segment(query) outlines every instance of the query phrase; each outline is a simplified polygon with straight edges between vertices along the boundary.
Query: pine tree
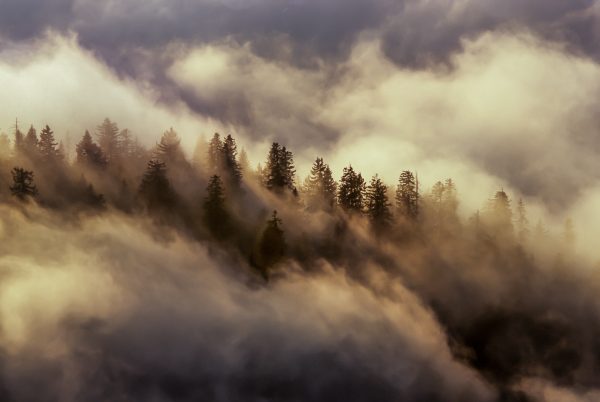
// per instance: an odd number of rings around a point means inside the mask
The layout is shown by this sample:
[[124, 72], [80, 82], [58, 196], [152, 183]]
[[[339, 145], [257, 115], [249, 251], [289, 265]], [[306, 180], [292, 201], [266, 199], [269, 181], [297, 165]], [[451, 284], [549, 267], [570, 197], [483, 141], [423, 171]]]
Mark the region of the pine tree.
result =
[[307, 201], [307, 207], [311, 210], [315, 210], [323, 208], [330, 209], [335, 205], [336, 197], [337, 184], [333, 178], [332, 173], [328, 165], [323, 162], [323, 158], [317, 158], [313, 164], [309, 176], [305, 179], [303, 191], [304, 191]]
[[87, 129], [82, 139], [76, 146], [76, 163], [82, 166], [99, 169], [104, 169], [107, 165], [106, 159], [100, 147], [94, 142], [88, 130]]
[[487, 213], [489, 222], [499, 236], [510, 237], [514, 234], [512, 220], [512, 214], [509, 196], [502, 190], [501, 190], [496, 192], [496, 193], [489, 203]]
[[396, 207], [401, 215], [411, 220], [416, 220], [419, 214], [419, 200], [418, 183], [413, 173], [409, 171], [403, 171], [400, 175], [396, 193]]
[[270, 149], [267, 161], [263, 170], [263, 184], [270, 190], [280, 192], [287, 188], [293, 192], [296, 192], [295, 183], [295, 169], [292, 152], [287, 150], [286, 147], [280, 146], [278, 143], [274, 142]]
[[360, 173], [357, 174], [351, 166], [343, 169], [343, 173], [340, 181], [338, 193], [338, 203], [343, 209], [349, 212], [355, 212], [359, 213], [363, 211], [363, 200], [366, 189], [366, 184]]
[[23, 144], [23, 150], [27, 157], [31, 159], [31, 160], [35, 160], [39, 156], [39, 152], [38, 148], [39, 146], [39, 142], [35, 128], [31, 125], [24, 139]]
[[213, 175], [210, 179], [207, 188], [207, 194], [204, 200], [204, 220], [208, 228], [213, 235], [218, 238], [223, 238], [228, 234], [230, 226], [228, 214], [225, 207], [225, 201], [223, 185], [221, 178], [217, 175]]
[[127, 158], [131, 157], [134, 152], [134, 139], [129, 129], [124, 129], [120, 131], [118, 138], [118, 146], [117, 153], [121, 156]]
[[271, 218], [268, 222], [259, 242], [259, 251], [260, 265], [263, 271], [263, 275], [268, 279], [268, 269], [274, 265], [284, 257], [286, 249], [286, 244], [283, 230], [281, 228], [282, 221], [277, 217], [277, 211], [274, 211]]
[[167, 175], [166, 163], [156, 160], [150, 160], [141, 182], [138, 193], [144, 203], [149, 210], [167, 210], [175, 206], [175, 196]]
[[58, 143], [55, 140], [53, 132], [47, 124], [42, 130], [40, 134], [39, 144], [38, 142], [39, 152], [41, 157], [44, 162], [52, 162], [58, 160], [60, 156], [59, 152], [57, 148]]
[[223, 142], [222, 142], [219, 134], [215, 133], [210, 141], [208, 145], [207, 158], [206, 166], [209, 173], [213, 174], [217, 174], [221, 172], [222, 165], [222, 154]]
[[241, 169], [242, 173], [242, 175], [250, 176], [252, 174], [250, 164], [247, 153], [243, 147], [242, 149], [239, 156], [239, 165]]
[[222, 167], [228, 183], [231, 188], [240, 188], [242, 177], [242, 169], [237, 159], [237, 146], [235, 141], [231, 135], [228, 135], [222, 143]]
[[117, 161], [119, 157], [119, 129], [116, 123], [105, 117], [105, 120], [98, 126], [96, 131], [99, 145], [108, 163], [113, 163]]
[[14, 142], [14, 150], [15, 154], [20, 155], [24, 154], [25, 148], [25, 143], [24, 139], [25, 139], [23, 134], [20, 130], [18, 126], [18, 122], [15, 123]]
[[156, 158], [166, 163], [170, 166], [178, 164], [185, 160], [185, 157], [181, 148], [180, 143], [180, 139], [174, 129], [170, 128], [168, 131], [164, 132], [159, 143], [157, 145], [156, 154]]
[[33, 172], [24, 169], [19, 167], [14, 167], [11, 172], [13, 180], [13, 185], [9, 187], [12, 195], [23, 201], [30, 197], [35, 197], [37, 194], [37, 189], [33, 181]]
[[519, 198], [517, 206], [517, 217], [516, 219], [517, 233], [519, 241], [523, 243], [526, 242], [529, 235], [529, 223], [526, 212], [525, 206], [522, 198]]
[[380, 230], [389, 226], [391, 220], [390, 205], [387, 194], [387, 187], [376, 174], [371, 180], [370, 184], [367, 188], [366, 195], [366, 212], [373, 226], [376, 230]]

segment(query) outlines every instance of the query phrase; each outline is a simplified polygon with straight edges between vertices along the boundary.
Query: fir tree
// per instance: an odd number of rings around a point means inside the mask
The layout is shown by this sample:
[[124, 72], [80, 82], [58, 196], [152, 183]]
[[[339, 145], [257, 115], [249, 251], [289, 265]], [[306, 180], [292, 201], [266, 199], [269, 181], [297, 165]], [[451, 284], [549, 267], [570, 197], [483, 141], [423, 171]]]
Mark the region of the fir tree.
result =
[[380, 230], [389, 226], [391, 220], [390, 205], [387, 194], [387, 187], [376, 174], [371, 180], [366, 192], [366, 212], [373, 226], [376, 230]]
[[517, 204], [517, 211], [516, 209], [517, 214], [516, 221], [517, 233], [519, 241], [523, 243], [526, 242], [529, 235], [529, 223], [526, 212], [525, 206], [523, 201], [520, 197]]
[[180, 139], [174, 129], [170, 128], [168, 131], [164, 132], [159, 143], [157, 145], [156, 154], [156, 158], [167, 163], [167, 164], [171, 166], [180, 163], [186, 159], [181, 148], [180, 143]]
[[403, 171], [400, 175], [396, 193], [396, 206], [400, 214], [410, 220], [416, 220], [419, 214], [419, 201], [418, 182], [412, 172], [408, 171]]
[[343, 209], [349, 212], [362, 212], [364, 207], [363, 200], [366, 189], [366, 184], [360, 173], [357, 174], [351, 166], [343, 169], [343, 173], [340, 181], [338, 193], [338, 203]]
[[47, 124], [41, 131], [38, 146], [40, 155], [43, 161], [50, 162], [58, 160], [60, 156], [59, 152], [57, 148], [58, 143], [55, 140], [53, 132]]
[[147, 169], [143, 176], [138, 192], [141, 199], [149, 210], [167, 210], [175, 206], [175, 196], [167, 175], [166, 163], [156, 160], [150, 160], [147, 165]]
[[80, 142], [76, 146], [76, 163], [82, 166], [85, 166], [93, 168], [102, 169], [106, 167], [107, 163], [106, 159], [101, 149], [93, 140], [89, 132], [87, 129]]
[[208, 145], [207, 157], [206, 166], [209, 173], [213, 174], [217, 174], [221, 171], [222, 165], [222, 154], [223, 143], [218, 133], [215, 133], [210, 141]]
[[31, 125], [24, 139], [23, 144], [23, 150], [27, 157], [31, 159], [31, 160], [35, 160], [39, 154], [38, 148], [39, 146], [39, 141], [37, 135], [36, 129]]
[[251, 173], [250, 161], [249, 161], [247, 153], [243, 147], [239, 155], [239, 165], [241, 169], [242, 175], [246, 175], [247, 176], [251, 175], [252, 171]]
[[10, 188], [11, 194], [21, 200], [25, 200], [29, 197], [35, 197], [37, 194], [37, 189], [34, 184], [33, 177], [33, 172], [24, 169], [19, 167], [14, 167], [11, 172], [13, 180], [13, 184]]
[[328, 165], [324, 163], [322, 158], [317, 158], [313, 164], [309, 175], [305, 180], [303, 190], [306, 196], [307, 206], [309, 210], [314, 210], [322, 208], [330, 209], [335, 205], [336, 197], [337, 184], [333, 178], [332, 173]]
[[499, 190], [489, 202], [487, 214], [488, 221], [495, 230], [497, 234], [503, 237], [510, 237], [514, 234], [512, 220], [512, 214], [509, 197], [503, 190]]
[[262, 234], [259, 244], [259, 249], [260, 265], [263, 270], [263, 274], [267, 279], [268, 275], [268, 269], [282, 259], [285, 254], [286, 248], [286, 244], [283, 230], [281, 228], [282, 221], [277, 217], [277, 211], [274, 211], [271, 218], [267, 223], [266, 227]]
[[116, 123], [105, 117], [105, 120], [97, 127], [96, 131], [99, 145], [108, 162], [112, 164], [119, 158], [119, 129]]
[[25, 150], [25, 138], [23, 134], [20, 130], [18, 126], [18, 122], [15, 123], [14, 142], [14, 152], [19, 155], [23, 154]]
[[287, 188], [293, 192], [296, 192], [295, 183], [295, 169], [292, 152], [287, 150], [286, 147], [280, 146], [278, 143], [274, 142], [270, 149], [267, 161], [263, 170], [263, 181], [265, 186], [270, 190], [280, 192]]
[[229, 217], [225, 207], [225, 201], [223, 185], [221, 178], [217, 175], [213, 175], [210, 179], [207, 188], [207, 194], [204, 200], [203, 209], [204, 207], [204, 221], [211, 233], [218, 238], [223, 238], [229, 233]]
[[222, 155], [221, 159], [224, 172], [230, 187], [235, 188], [240, 188], [242, 177], [242, 169], [237, 159], [237, 146], [235, 141], [231, 135], [228, 135], [222, 143]]

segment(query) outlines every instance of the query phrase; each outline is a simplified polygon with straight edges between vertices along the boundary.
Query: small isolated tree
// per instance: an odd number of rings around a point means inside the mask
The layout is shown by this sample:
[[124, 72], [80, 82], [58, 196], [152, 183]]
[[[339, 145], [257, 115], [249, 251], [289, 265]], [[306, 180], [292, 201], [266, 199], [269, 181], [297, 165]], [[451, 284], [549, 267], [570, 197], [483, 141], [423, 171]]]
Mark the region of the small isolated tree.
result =
[[409, 171], [403, 171], [400, 175], [396, 193], [396, 207], [400, 215], [405, 217], [410, 220], [417, 220], [419, 213], [419, 201], [418, 182], [414, 174]]
[[387, 194], [387, 187], [376, 174], [371, 180], [366, 192], [366, 212], [375, 230], [382, 230], [389, 226], [391, 220], [390, 205]]
[[101, 149], [93, 140], [89, 132], [87, 129], [80, 142], [76, 146], [76, 163], [82, 166], [99, 169], [104, 169], [107, 165], [107, 161]]
[[21, 201], [28, 199], [30, 197], [35, 197], [37, 194], [37, 189], [34, 184], [33, 177], [33, 172], [24, 169], [19, 167], [15, 167], [11, 170], [13, 181], [13, 185], [9, 187], [11, 192], [13, 196], [17, 197]]
[[341, 207], [348, 212], [355, 212], [359, 213], [362, 212], [364, 207], [363, 200], [366, 189], [366, 184], [360, 173], [357, 174], [351, 166], [350, 166], [343, 169], [343, 173], [340, 181], [338, 193], [338, 202]]
[[217, 175], [213, 175], [210, 179], [207, 188], [207, 194], [204, 200], [203, 208], [204, 210], [204, 221], [211, 233], [218, 238], [223, 238], [229, 233], [229, 217], [225, 205], [225, 201], [223, 185], [221, 178]]
[[157, 160], [150, 160], [141, 182], [138, 193], [145, 205], [150, 210], [166, 210], [175, 206], [175, 196], [172, 188], [167, 176], [167, 169], [165, 163]]
[[309, 176], [305, 179], [304, 188], [308, 210], [314, 210], [324, 208], [330, 210], [335, 205], [336, 197], [337, 184], [333, 178], [332, 173], [328, 165], [323, 162], [323, 158], [317, 158], [313, 164]]
[[261, 236], [259, 244], [259, 258], [260, 266], [263, 271], [263, 276], [268, 277], [268, 269], [281, 260], [285, 254], [286, 248], [286, 244], [283, 230], [281, 228], [282, 222], [277, 215], [277, 211], [273, 211], [272, 217], [267, 223], [267, 225]]

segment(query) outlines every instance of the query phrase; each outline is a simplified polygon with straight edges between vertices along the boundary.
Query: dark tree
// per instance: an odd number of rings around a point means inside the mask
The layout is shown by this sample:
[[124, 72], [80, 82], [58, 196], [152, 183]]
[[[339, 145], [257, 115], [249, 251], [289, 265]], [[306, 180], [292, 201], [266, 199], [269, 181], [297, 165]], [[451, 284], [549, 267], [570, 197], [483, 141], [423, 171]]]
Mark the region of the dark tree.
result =
[[28, 131], [24, 139], [23, 150], [27, 157], [33, 160], [35, 160], [39, 154], [39, 142], [35, 128], [31, 126]]
[[44, 162], [52, 162], [57, 160], [61, 157], [57, 146], [58, 144], [55, 140], [53, 132], [47, 124], [42, 130], [40, 134], [39, 144], [38, 142], [39, 152], [41, 157]]
[[363, 200], [366, 189], [366, 184], [360, 173], [357, 174], [351, 166], [343, 169], [343, 173], [340, 181], [338, 193], [338, 203], [343, 209], [349, 212], [354, 212], [358, 213], [362, 212], [364, 207]]
[[281, 192], [286, 188], [294, 192], [296, 191], [295, 184], [295, 169], [292, 152], [287, 150], [286, 147], [281, 146], [277, 143], [273, 143], [270, 149], [267, 161], [263, 170], [263, 182], [268, 189], [274, 191]]
[[286, 244], [283, 230], [281, 228], [282, 221], [277, 217], [277, 211], [274, 211], [271, 218], [268, 222], [259, 242], [259, 249], [260, 265], [263, 270], [263, 275], [268, 278], [268, 269], [281, 260], [285, 254], [286, 248]]
[[400, 175], [396, 193], [396, 207], [399, 213], [410, 220], [416, 220], [419, 214], [419, 200], [418, 181], [412, 172], [408, 171], [403, 171]]
[[98, 169], [102, 169], [106, 167], [107, 163], [106, 159], [101, 149], [93, 140], [87, 129], [82, 139], [76, 146], [76, 163], [80, 165]]
[[103, 152], [108, 162], [111, 163], [115, 162], [119, 157], [119, 143], [120, 139], [119, 134], [119, 129], [116, 123], [105, 117], [105, 120], [97, 127], [96, 132], [99, 145]]
[[330, 210], [335, 205], [336, 197], [337, 184], [333, 178], [332, 173], [328, 165], [323, 162], [323, 158], [317, 158], [313, 164], [309, 176], [306, 178], [303, 189], [306, 197], [307, 206], [309, 210], [315, 210], [323, 208]]
[[177, 133], [171, 128], [163, 134], [160, 141], [157, 145], [156, 156], [160, 160], [165, 162], [171, 166], [178, 164], [185, 160], [185, 157], [181, 148], [180, 143], [180, 139]]
[[147, 168], [142, 179], [138, 192], [141, 199], [149, 210], [166, 210], [175, 206], [175, 196], [172, 188], [167, 176], [167, 169], [165, 163], [157, 160], [150, 160], [147, 165]]
[[374, 228], [377, 230], [385, 229], [389, 225], [391, 220], [390, 203], [388, 202], [387, 187], [376, 174], [372, 179], [366, 191], [366, 212]]
[[514, 234], [514, 230], [512, 220], [512, 213], [509, 196], [503, 190], [499, 190], [489, 202], [486, 214], [487, 221], [498, 235], [505, 237], [512, 237]]
[[204, 210], [204, 221], [211, 233], [218, 238], [224, 238], [229, 232], [230, 225], [229, 218], [225, 205], [225, 201], [223, 185], [221, 178], [217, 175], [213, 175], [210, 179], [207, 188], [207, 194], [204, 200], [203, 208]]
[[223, 143], [218, 133], [215, 133], [210, 141], [208, 145], [207, 157], [206, 166], [209, 173], [213, 174], [217, 174], [221, 172], [222, 167]]
[[33, 181], [33, 172], [24, 169], [19, 167], [14, 167], [11, 172], [13, 180], [13, 184], [10, 188], [11, 194], [21, 200], [25, 200], [29, 197], [35, 197], [37, 194], [37, 189]]
[[18, 123], [15, 124], [14, 143], [14, 152], [17, 154], [23, 154], [25, 149], [25, 138], [23, 134], [18, 127]]
[[222, 143], [222, 167], [228, 183], [231, 188], [239, 188], [242, 180], [242, 169], [237, 159], [237, 144], [231, 135], [228, 135]]

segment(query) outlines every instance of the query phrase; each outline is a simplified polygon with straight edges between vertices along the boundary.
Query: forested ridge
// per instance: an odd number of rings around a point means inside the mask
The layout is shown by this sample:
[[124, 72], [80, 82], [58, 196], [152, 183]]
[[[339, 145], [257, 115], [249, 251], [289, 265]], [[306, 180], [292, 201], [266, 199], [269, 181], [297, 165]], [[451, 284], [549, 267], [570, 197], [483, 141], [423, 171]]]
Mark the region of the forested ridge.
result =
[[[441, 324], [454, 359], [470, 367], [497, 390], [498, 401], [532, 401], [518, 386], [523, 378], [534, 377], [581, 388], [597, 386], [600, 375], [600, 320], [591, 309], [600, 288], [594, 269], [581, 269], [575, 250], [575, 229], [568, 219], [561, 233], [550, 234], [542, 222], [530, 222], [524, 200], [514, 199], [501, 188], [466, 219], [459, 217], [460, 184], [448, 177], [434, 183], [421, 183], [414, 167], [398, 167], [398, 182], [386, 183], [377, 175], [368, 179], [350, 165], [335, 173], [323, 158], [317, 156], [306, 179], [297, 176], [293, 152], [276, 141], [256, 168], [233, 136], [216, 134], [207, 141], [200, 138], [189, 159], [180, 143], [180, 137], [173, 128], [164, 132], [153, 148], [145, 148], [131, 132], [106, 119], [92, 131], [84, 131], [72, 157], [48, 125], [40, 129], [15, 127], [14, 136], [0, 135], [0, 201], [34, 220], [40, 208], [66, 224], [112, 216], [125, 216], [137, 221], [160, 242], [168, 244], [175, 234], [207, 247], [234, 268], [230, 279], [258, 292], [297, 276], [318, 277], [332, 270], [385, 300], [397, 300], [390, 284], [397, 280], [418, 296]], [[383, 400], [398, 400], [386, 382], [378, 383], [351, 370], [342, 382], [351, 379]], [[430, 386], [406, 391], [406, 400], [455, 400], [433, 378]], [[286, 381], [262, 377], [263, 388], [249, 390], [258, 396], [281, 392]], [[317, 387], [305, 400], [322, 400], [338, 382]], [[295, 381], [309, 381], [304, 370]], [[192, 399], [197, 384], [186, 391]]]

